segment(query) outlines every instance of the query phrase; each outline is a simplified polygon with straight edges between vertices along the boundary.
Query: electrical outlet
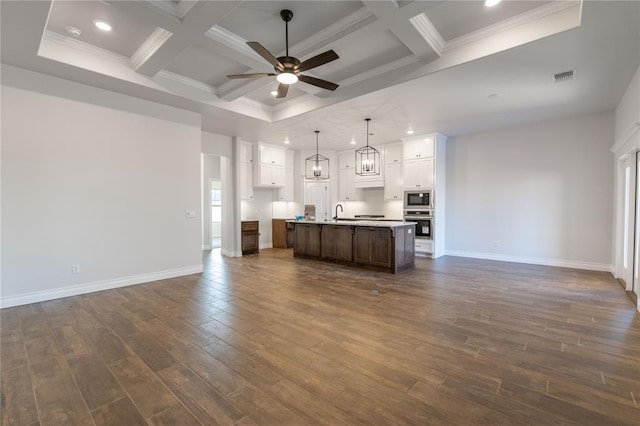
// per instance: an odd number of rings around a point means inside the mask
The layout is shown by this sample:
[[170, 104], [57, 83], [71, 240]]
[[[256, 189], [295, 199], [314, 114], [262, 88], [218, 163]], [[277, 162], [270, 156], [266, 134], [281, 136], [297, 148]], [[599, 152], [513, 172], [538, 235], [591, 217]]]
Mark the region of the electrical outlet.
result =
[[196, 216], [196, 212], [191, 210], [187, 210], [186, 213], [186, 218], [195, 218]]
[[497, 248], [501, 246], [501, 241], [499, 240], [495, 240], [494, 243], [494, 247]]
[[72, 265], [72, 274], [80, 274], [80, 265]]

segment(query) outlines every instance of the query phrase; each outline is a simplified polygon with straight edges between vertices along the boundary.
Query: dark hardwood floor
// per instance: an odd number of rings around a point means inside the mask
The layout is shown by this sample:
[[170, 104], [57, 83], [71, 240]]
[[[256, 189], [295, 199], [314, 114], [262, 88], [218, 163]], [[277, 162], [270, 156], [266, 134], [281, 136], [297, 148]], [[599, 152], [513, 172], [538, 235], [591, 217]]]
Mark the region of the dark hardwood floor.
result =
[[611, 274], [459, 258], [417, 259], [416, 269], [395, 276], [293, 258], [291, 250], [275, 249], [240, 258], [223, 258], [216, 254], [207, 254], [203, 276], [195, 275], [1, 310], [2, 424], [190, 425], [195, 424], [331, 425], [348, 424], [488, 425], [519, 424], [640, 425], [640, 316]]

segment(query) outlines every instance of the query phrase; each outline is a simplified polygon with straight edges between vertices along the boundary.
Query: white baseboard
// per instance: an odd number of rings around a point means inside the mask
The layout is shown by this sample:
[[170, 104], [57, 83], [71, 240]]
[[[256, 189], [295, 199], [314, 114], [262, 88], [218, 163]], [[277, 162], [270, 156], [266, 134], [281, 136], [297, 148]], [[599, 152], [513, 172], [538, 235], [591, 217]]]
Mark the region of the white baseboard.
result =
[[203, 273], [203, 265], [197, 265], [189, 267], [181, 268], [133, 276], [112, 280], [102, 281], [74, 286], [58, 288], [53, 290], [35, 292], [4, 298], [0, 298], [0, 308], [4, 308], [23, 305], [50, 300], [100, 291], [159, 280], [194, 274]]
[[273, 248], [273, 246], [272, 242], [267, 242], [269, 243], [260, 243], [259, 245], [259, 249], [266, 249]]
[[471, 252], [452, 250], [445, 250], [445, 255], [451, 256], [472, 258], [490, 260], [540, 265], [561, 267], [587, 270], [611, 272], [612, 268], [610, 264], [593, 263], [587, 262], [552, 259], [518, 256], [480, 252]]

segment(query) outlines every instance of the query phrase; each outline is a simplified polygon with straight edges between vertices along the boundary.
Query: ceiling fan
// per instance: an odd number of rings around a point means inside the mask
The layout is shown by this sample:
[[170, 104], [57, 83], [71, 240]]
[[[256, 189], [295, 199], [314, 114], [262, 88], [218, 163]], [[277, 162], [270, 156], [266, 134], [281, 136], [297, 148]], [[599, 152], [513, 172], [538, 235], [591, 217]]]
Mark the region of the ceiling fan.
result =
[[340, 57], [332, 50], [330, 50], [315, 56], [302, 62], [295, 57], [289, 56], [288, 37], [288, 22], [292, 20], [293, 16], [293, 12], [289, 10], [281, 10], [280, 15], [285, 22], [286, 51], [285, 55], [277, 58], [258, 42], [247, 42], [249, 47], [274, 66], [275, 73], [257, 73], [228, 75], [227, 77], [231, 79], [248, 78], [258, 78], [271, 76], [275, 76], [279, 83], [276, 98], [282, 98], [286, 97], [288, 91], [289, 85], [293, 84], [299, 80], [318, 87], [333, 91], [340, 85], [328, 81], [306, 75], [300, 73], [317, 67], [338, 59]]

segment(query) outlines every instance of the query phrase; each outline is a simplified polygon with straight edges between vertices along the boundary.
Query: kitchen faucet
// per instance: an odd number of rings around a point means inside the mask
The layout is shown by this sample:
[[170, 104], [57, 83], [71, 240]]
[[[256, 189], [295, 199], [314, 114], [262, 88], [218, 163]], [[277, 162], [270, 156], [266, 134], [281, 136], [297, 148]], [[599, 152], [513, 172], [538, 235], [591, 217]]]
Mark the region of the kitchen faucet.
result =
[[333, 219], [336, 220], [338, 219], [338, 207], [340, 207], [341, 212], [344, 212], [343, 207], [342, 205], [338, 203], [335, 208], [335, 215]]

